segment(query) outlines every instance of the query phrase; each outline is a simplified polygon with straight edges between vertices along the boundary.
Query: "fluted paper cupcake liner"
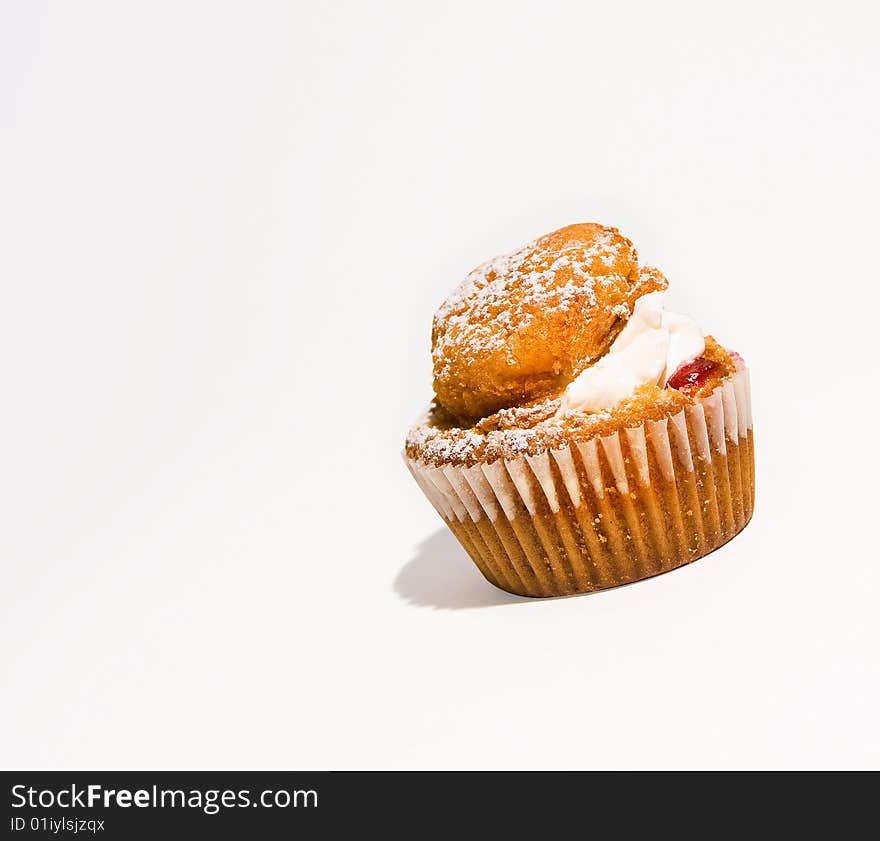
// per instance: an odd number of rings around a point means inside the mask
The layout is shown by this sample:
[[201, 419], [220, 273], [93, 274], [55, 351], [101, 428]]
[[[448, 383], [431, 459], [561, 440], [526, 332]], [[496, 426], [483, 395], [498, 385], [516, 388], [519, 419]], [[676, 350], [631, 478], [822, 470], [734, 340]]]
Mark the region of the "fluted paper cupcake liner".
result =
[[544, 597], [587, 592], [628, 583], [673, 569], [708, 554], [738, 533], [751, 518], [754, 502], [754, 455], [748, 369], [741, 365], [720, 387], [677, 415], [585, 441], [572, 440], [568, 446], [538, 454], [474, 465], [437, 467], [407, 458], [407, 464], [420, 487], [488, 581], [502, 589], [525, 596]]

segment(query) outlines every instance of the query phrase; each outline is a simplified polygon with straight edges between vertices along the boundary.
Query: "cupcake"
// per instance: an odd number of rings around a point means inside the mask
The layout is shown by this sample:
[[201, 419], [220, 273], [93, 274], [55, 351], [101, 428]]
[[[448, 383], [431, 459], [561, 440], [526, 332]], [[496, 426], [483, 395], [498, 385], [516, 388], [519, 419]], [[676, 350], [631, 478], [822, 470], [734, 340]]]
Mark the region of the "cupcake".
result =
[[715, 550], [742, 530], [752, 515], [754, 499], [753, 441], [748, 371], [742, 358], [704, 333], [692, 318], [665, 308], [666, 279], [659, 269], [640, 266], [634, 244], [613, 228], [591, 223], [570, 225], [476, 267], [438, 309], [431, 329], [435, 401], [406, 436], [405, 462], [419, 486], [486, 579], [501, 589], [524, 596], [545, 597], [582, 593], [633, 582], [682, 566]]

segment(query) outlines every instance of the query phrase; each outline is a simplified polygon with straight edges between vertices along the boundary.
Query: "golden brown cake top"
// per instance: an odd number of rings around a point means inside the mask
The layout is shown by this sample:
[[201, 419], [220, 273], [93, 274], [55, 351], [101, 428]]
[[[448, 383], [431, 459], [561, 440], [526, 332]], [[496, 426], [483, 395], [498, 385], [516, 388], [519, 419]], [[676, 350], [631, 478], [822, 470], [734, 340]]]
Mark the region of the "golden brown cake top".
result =
[[424, 419], [410, 430], [406, 442], [406, 453], [409, 458], [437, 466], [464, 465], [535, 454], [570, 444], [572, 440], [585, 440], [674, 415], [714, 391], [744, 363], [707, 335], [702, 356], [692, 364], [684, 367], [670, 380], [675, 386], [645, 385], [610, 410], [588, 413], [559, 413], [561, 401], [559, 395], [534, 400], [515, 407], [504, 408], [473, 423], [463, 425], [441, 405], [435, 402]]
[[591, 223], [571, 225], [546, 235], [512, 253], [490, 260], [473, 271], [436, 312], [432, 335], [435, 401], [425, 418], [410, 431], [407, 440], [407, 456], [437, 465], [462, 464], [534, 454], [577, 440], [606, 434], [678, 413], [683, 407], [711, 393], [741, 365], [689, 316], [666, 309], [664, 299], [667, 282], [660, 270], [640, 267], [633, 243], [613, 228]]
[[513, 253], [495, 258], [474, 269], [439, 309], [433, 322], [432, 341], [435, 395], [444, 409], [465, 424], [498, 411], [556, 395], [577, 375], [605, 353], [632, 312], [635, 300], [648, 292], [667, 288], [667, 280], [657, 268], [640, 268], [634, 244], [615, 229], [594, 223], [573, 224], [537, 239]]

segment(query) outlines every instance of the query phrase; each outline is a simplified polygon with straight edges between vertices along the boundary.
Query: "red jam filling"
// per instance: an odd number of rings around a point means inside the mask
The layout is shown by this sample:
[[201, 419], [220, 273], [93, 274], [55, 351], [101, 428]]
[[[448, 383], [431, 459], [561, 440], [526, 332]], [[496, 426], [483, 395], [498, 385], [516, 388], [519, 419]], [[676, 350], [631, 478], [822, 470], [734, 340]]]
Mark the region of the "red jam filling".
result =
[[677, 390], [686, 391], [699, 389], [711, 373], [719, 367], [718, 363], [703, 357], [699, 357], [693, 361], [682, 366], [668, 379], [666, 385]]

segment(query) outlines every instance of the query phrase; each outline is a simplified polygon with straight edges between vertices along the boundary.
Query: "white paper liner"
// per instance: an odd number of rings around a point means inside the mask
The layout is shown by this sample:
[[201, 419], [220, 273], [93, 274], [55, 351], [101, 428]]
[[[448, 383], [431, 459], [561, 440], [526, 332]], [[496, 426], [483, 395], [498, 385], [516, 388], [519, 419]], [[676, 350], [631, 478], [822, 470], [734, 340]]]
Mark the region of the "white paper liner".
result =
[[748, 370], [741, 364], [735, 373], [709, 395], [674, 416], [534, 455], [472, 465], [437, 467], [405, 458], [416, 482], [491, 583], [522, 595], [551, 596], [600, 589], [650, 576], [701, 557], [741, 531], [751, 515], [754, 499], [753, 442]]

